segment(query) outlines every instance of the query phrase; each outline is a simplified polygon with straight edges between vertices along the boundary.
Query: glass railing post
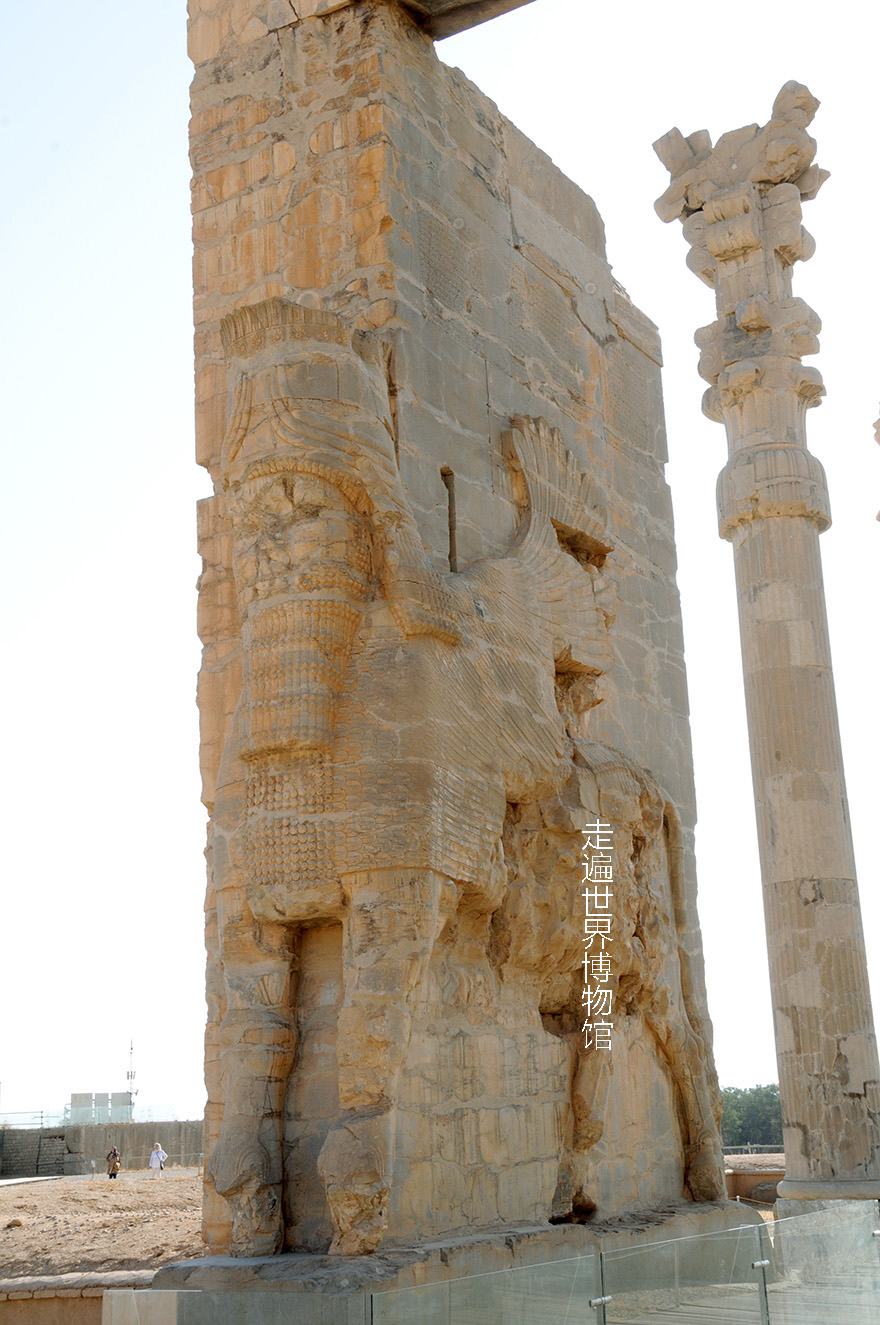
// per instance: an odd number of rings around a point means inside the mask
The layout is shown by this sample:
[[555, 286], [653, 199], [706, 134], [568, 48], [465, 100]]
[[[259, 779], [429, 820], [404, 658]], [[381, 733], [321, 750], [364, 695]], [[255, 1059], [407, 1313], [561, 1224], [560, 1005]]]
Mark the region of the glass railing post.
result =
[[762, 1325], [771, 1325], [769, 1301], [767, 1289], [767, 1269], [772, 1263], [772, 1245], [768, 1230], [762, 1225], [755, 1228], [756, 1235], [757, 1258], [753, 1263], [753, 1268], [760, 1272], [759, 1293]]
[[[523, 1266], [364, 1295], [363, 1315], [354, 1302], [325, 1316], [328, 1322], [362, 1320], [364, 1325], [454, 1325], [479, 1319], [486, 1325], [510, 1325], [562, 1319], [580, 1325], [608, 1325], [615, 1320], [673, 1320], [738, 1321], [745, 1325], [788, 1325], [807, 1320], [846, 1325], [880, 1325], [880, 1213], [875, 1202], [864, 1201], [792, 1217], [770, 1225], [752, 1225], [655, 1242], [634, 1244], [555, 1262]], [[193, 1325], [213, 1322], [211, 1294], [201, 1299], [196, 1291], [186, 1317]], [[250, 1295], [243, 1294], [243, 1314], [229, 1319], [251, 1320]], [[153, 1293], [138, 1293], [141, 1303], [148, 1306]], [[157, 1308], [163, 1305], [163, 1294], [155, 1294]]]
[[589, 1306], [596, 1315], [588, 1317], [587, 1325], [606, 1325], [606, 1313], [605, 1306], [607, 1301], [605, 1283], [605, 1255], [600, 1249], [599, 1254], [599, 1297], [589, 1298]]

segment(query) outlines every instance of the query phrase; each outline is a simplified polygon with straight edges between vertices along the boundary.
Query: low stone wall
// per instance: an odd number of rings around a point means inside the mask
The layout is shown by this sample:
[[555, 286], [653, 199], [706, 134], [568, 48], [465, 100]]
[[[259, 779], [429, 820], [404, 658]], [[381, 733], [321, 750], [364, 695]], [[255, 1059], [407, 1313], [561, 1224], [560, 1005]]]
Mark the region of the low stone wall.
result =
[[154, 1142], [158, 1141], [169, 1156], [165, 1166], [197, 1167], [202, 1163], [203, 1127], [201, 1119], [182, 1122], [135, 1122], [118, 1125], [92, 1125], [71, 1127], [64, 1133], [68, 1152], [64, 1172], [70, 1174], [92, 1172], [92, 1162], [98, 1172], [104, 1171], [107, 1153], [114, 1143], [120, 1152], [123, 1170], [146, 1168]]
[[104, 1171], [107, 1153], [114, 1144], [121, 1153], [123, 1170], [146, 1168], [154, 1142], [158, 1140], [168, 1155], [167, 1166], [197, 1167], [202, 1163], [203, 1133], [202, 1119], [187, 1121], [135, 1122], [113, 1125], [79, 1125], [62, 1128], [30, 1129], [3, 1128], [0, 1132], [0, 1178], [75, 1175]]
[[785, 1155], [776, 1151], [762, 1154], [739, 1154], [729, 1153], [725, 1155], [725, 1171], [727, 1191], [730, 1200], [743, 1199], [771, 1205], [777, 1200], [777, 1185], [785, 1175]]
[[733, 1200], [740, 1198], [770, 1205], [774, 1204], [777, 1198], [777, 1185], [786, 1176], [783, 1168], [772, 1170], [743, 1170], [732, 1172], [728, 1170], [726, 1174], [727, 1194]]
[[25, 1129], [2, 1128], [0, 1132], [2, 1136], [2, 1150], [0, 1154], [0, 1177], [58, 1176], [65, 1172], [64, 1161], [67, 1152], [64, 1140], [64, 1130], [59, 1128]]
[[85, 1274], [81, 1273], [0, 1280], [0, 1325], [12, 1325], [15, 1321], [26, 1325], [100, 1325], [102, 1317], [102, 1297], [107, 1288], [147, 1289], [153, 1277], [153, 1270]]

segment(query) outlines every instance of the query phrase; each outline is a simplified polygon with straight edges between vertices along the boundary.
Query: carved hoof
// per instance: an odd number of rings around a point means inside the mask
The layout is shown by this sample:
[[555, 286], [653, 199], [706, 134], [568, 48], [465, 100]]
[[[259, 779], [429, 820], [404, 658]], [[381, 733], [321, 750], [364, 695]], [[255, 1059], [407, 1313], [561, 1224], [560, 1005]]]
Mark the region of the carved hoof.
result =
[[228, 1199], [246, 1187], [271, 1189], [281, 1184], [281, 1149], [273, 1135], [272, 1125], [266, 1125], [264, 1118], [239, 1117], [234, 1114], [224, 1124], [205, 1169], [205, 1178], [219, 1195]]
[[242, 1126], [223, 1131], [206, 1167], [206, 1179], [220, 1195], [228, 1198], [251, 1182], [260, 1187], [271, 1183], [270, 1157], [263, 1145]]
[[280, 1164], [273, 1164], [269, 1153], [255, 1135], [260, 1120], [239, 1120], [231, 1122], [223, 1131], [206, 1167], [206, 1179], [230, 1204], [232, 1216], [231, 1251], [234, 1256], [252, 1256], [271, 1255], [283, 1249], [284, 1230], [282, 1217]]
[[328, 1134], [318, 1159], [318, 1170], [325, 1189], [335, 1232], [329, 1253], [344, 1255], [368, 1254], [377, 1248], [386, 1232], [390, 1185], [385, 1175], [388, 1125], [386, 1116], [366, 1122], [332, 1130]]
[[685, 1180], [687, 1188], [696, 1202], [716, 1201], [726, 1198], [726, 1185], [722, 1167], [719, 1161], [719, 1156], [713, 1151], [700, 1151], [692, 1157], [687, 1167]]
[[596, 1202], [588, 1195], [587, 1186], [588, 1165], [583, 1156], [568, 1155], [563, 1157], [560, 1167], [558, 1182], [551, 1206], [549, 1220], [550, 1224], [576, 1223], [581, 1224], [589, 1222], [597, 1210]]
[[385, 1188], [366, 1198], [361, 1192], [353, 1202], [347, 1192], [341, 1205], [330, 1200], [335, 1222], [347, 1221], [350, 1226], [337, 1232], [329, 1249], [330, 1254], [347, 1255], [366, 1255], [377, 1249], [387, 1231], [387, 1210], [389, 1189], [386, 1183]]
[[280, 1195], [280, 1186], [263, 1186], [252, 1181], [229, 1198], [233, 1211], [233, 1221], [230, 1250], [233, 1256], [252, 1257], [273, 1255], [283, 1250], [284, 1233]]

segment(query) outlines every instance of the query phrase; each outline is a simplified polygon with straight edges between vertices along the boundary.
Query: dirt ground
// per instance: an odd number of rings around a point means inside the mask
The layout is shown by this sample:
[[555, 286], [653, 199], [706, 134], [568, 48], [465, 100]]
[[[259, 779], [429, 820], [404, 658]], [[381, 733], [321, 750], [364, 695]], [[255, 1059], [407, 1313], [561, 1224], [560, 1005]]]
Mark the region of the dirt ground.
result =
[[202, 1180], [195, 1169], [168, 1169], [156, 1180], [148, 1172], [122, 1172], [112, 1181], [105, 1176], [65, 1178], [0, 1186], [0, 1278], [76, 1272], [157, 1268], [164, 1263], [207, 1254], [200, 1235]]
[[[65, 1178], [0, 1186], [0, 1279], [63, 1273], [157, 1268], [166, 1263], [207, 1254], [200, 1234], [202, 1179], [195, 1169], [170, 1169], [154, 1180], [148, 1172], [123, 1172], [112, 1182], [106, 1176]], [[772, 1208], [759, 1210], [765, 1220], [773, 1220]]]

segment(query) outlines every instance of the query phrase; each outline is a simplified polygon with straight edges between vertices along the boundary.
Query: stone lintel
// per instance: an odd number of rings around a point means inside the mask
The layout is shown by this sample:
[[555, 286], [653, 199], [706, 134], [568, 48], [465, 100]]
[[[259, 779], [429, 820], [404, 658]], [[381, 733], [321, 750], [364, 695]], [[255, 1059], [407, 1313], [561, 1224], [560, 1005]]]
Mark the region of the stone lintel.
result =
[[523, 6], [533, 0], [403, 0], [404, 5], [419, 17], [427, 31], [436, 39], [451, 36]]
[[880, 1179], [852, 1179], [818, 1180], [808, 1179], [785, 1179], [778, 1184], [778, 1197], [786, 1199], [809, 1200], [880, 1200]]
[[[399, 0], [400, 5], [413, 14], [431, 37], [438, 39], [454, 35], [532, 2], [532, 0]], [[302, 0], [292, 6], [299, 18], [322, 17], [353, 4], [359, 4], [363, 0]]]

